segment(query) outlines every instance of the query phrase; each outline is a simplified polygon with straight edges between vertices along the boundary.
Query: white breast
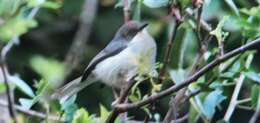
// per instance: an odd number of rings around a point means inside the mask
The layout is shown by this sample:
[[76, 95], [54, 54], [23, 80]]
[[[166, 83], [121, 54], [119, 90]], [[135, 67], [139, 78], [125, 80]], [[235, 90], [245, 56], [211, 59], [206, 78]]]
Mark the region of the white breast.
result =
[[116, 88], [120, 88], [123, 84], [123, 83], [129, 79], [130, 79], [139, 72], [140, 68], [145, 69], [147, 68], [148, 73], [150, 69], [155, 63], [156, 49], [156, 45], [154, 40], [148, 33], [145, 29], [143, 31], [138, 33], [132, 40], [128, 45], [127, 48], [122, 51], [118, 54], [112, 57], [110, 57], [103, 61], [98, 64], [93, 72], [95, 76], [103, 82], [108, 85]]

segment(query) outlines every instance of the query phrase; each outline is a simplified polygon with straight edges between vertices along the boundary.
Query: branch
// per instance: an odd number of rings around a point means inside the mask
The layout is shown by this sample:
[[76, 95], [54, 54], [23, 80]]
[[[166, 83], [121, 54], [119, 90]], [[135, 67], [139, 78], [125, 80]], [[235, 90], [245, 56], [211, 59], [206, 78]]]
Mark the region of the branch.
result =
[[79, 26], [77, 31], [73, 40], [73, 42], [66, 56], [65, 61], [65, 65], [67, 65], [69, 69], [68, 69], [66, 74], [68, 75], [74, 69], [75, 69], [78, 64], [82, 61], [85, 49], [85, 45], [88, 40], [91, 30], [94, 19], [97, 12], [98, 0], [85, 0], [82, 10], [79, 20]]
[[[3, 73], [4, 83], [6, 88], [6, 92], [8, 104], [8, 109], [14, 123], [17, 123], [16, 117], [15, 110], [13, 106], [13, 99], [12, 99], [13, 97], [11, 91], [11, 89], [8, 82], [8, 74], [9, 76], [8, 69], [6, 67], [6, 62], [5, 64], [6, 58], [6, 57], [8, 53], [15, 44], [19, 44], [19, 37], [15, 35], [2, 49], [1, 52], [0, 60], [2, 75]], [[26, 18], [26, 19], [30, 19], [34, 18], [39, 9], [39, 7], [36, 7], [32, 9]]]
[[[46, 119], [47, 116], [48, 118], [48, 120], [63, 122], [64, 122], [64, 119], [60, 118], [59, 116], [49, 115], [48, 116], [44, 113], [39, 112], [32, 110], [28, 110], [18, 105], [14, 105], [14, 108], [18, 111], [27, 115], [38, 118], [42, 119]], [[8, 106], [8, 103], [4, 102], [6, 101], [0, 100], [0, 105], [4, 106]]]
[[258, 96], [258, 100], [257, 107], [255, 112], [251, 118], [249, 123], [256, 123], [257, 120], [260, 115], [260, 93]]
[[224, 119], [225, 121], [229, 121], [231, 117], [231, 114], [232, 116], [234, 110], [235, 110], [236, 105], [238, 104], [238, 99], [237, 101], [239, 93], [241, 89], [243, 82], [245, 78], [245, 76], [242, 72], [237, 80], [235, 88], [232, 95], [231, 100], [229, 104], [228, 108], [225, 114]]
[[129, 21], [130, 19], [130, 10], [131, 4], [130, 6], [129, 0], [124, 0], [124, 9], [123, 7], [124, 15], [124, 21], [125, 23]]
[[16, 117], [15, 110], [13, 106], [13, 101], [10, 86], [8, 82], [8, 79], [6, 70], [4, 66], [4, 61], [2, 61], [1, 66], [1, 70], [3, 75], [5, 87], [6, 87], [6, 93], [8, 104], [8, 108], [10, 115], [11, 116], [13, 121], [15, 122], [13, 123], [17, 123]]
[[[212, 31], [212, 27], [205, 21], [206, 20], [200, 19], [200, 23], [201, 27], [202, 28], [208, 32]], [[193, 15], [193, 10], [192, 10], [189, 8], [184, 11], [189, 15], [187, 16], [189, 16], [193, 18], [194, 18]]]
[[177, 118], [177, 111], [178, 113], [177, 109], [179, 109], [175, 106], [179, 105], [175, 103], [177, 103], [174, 97], [171, 97], [171, 99], [169, 103], [169, 109], [165, 117], [164, 118], [163, 123], [171, 123], [172, 120], [172, 123], [178, 123], [175, 121]]
[[174, 39], [176, 36], [178, 27], [179, 27], [181, 21], [180, 12], [178, 8], [174, 7], [173, 7], [170, 14], [175, 16], [176, 19], [175, 22], [172, 32], [171, 31], [169, 39], [167, 43], [167, 47], [164, 54], [165, 54], [163, 61], [162, 67], [159, 74], [159, 83], [160, 83], [165, 79], [166, 69], [168, 64], [169, 64], [171, 57], [171, 51], [173, 46], [174, 40]]
[[235, 49], [231, 51], [220, 57], [218, 57], [214, 60], [208, 64], [203, 67], [194, 74], [184, 81], [179, 84], [178, 84], [167, 89], [142, 100], [142, 101], [137, 102], [128, 104], [122, 104], [116, 105], [116, 109], [117, 107], [119, 111], [124, 112], [128, 110], [140, 107], [150, 103], [154, 101], [165, 97], [187, 86], [195, 81], [203, 75], [221, 63], [231, 58], [232, 57], [242, 53], [253, 48], [255, 48], [255, 46], [260, 45], [260, 38], [257, 38], [257, 39], [250, 42]]
[[[119, 98], [115, 101], [117, 101], [116, 103], [118, 104], [123, 103], [126, 99], [128, 95], [128, 94], [135, 82], [134, 79], [130, 79], [132, 80], [128, 81], [126, 87], [125, 87], [121, 89]], [[110, 114], [106, 121], [106, 123], [113, 123], [118, 115], [119, 115], [120, 112], [117, 108], [113, 107], [113, 109]], [[134, 76], [133, 78], [135, 78]]]

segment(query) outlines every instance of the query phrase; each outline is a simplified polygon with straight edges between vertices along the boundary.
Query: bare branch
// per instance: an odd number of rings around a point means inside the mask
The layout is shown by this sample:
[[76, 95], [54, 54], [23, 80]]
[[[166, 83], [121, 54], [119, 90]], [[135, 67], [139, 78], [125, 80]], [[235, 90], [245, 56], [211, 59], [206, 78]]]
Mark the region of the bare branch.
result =
[[88, 40], [91, 30], [94, 19], [97, 12], [98, 0], [85, 0], [82, 10], [79, 20], [80, 24], [78, 29], [73, 40], [73, 42], [66, 56], [65, 61], [65, 65], [67, 65], [69, 69], [67, 71], [67, 75], [70, 74], [71, 71], [76, 68], [77, 65], [82, 61], [85, 49], [85, 45]]
[[165, 117], [164, 118], [163, 123], [172, 123], [170, 122], [175, 123], [177, 122], [175, 121], [177, 118], [177, 114], [178, 110], [177, 112], [176, 102], [174, 97], [172, 97], [169, 103], [169, 109]]
[[235, 110], [236, 105], [238, 104], [238, 99], [237, 101], [239, 93], [241, 89], [243, 82], [245, 78], [245, 76], [242, 72], [237, 80], [235, 88], [232, 95], [231, 100], [229, 104], [228, 108], [225, 114], [224, 119], [225, 121], [229, 121], [232, 115], [234, 110]]
[[[128, 95], [128, 94], [135, 82], [134, 79], [130, 79], [132, 80], [128, 81], [126, 87], [125, 87], [121, 89], [119, 98], [116, 100], [116, 103], [119, 104], [123, 103], [126, 99]], [[106, 123], [112, 123], [114, 122], [116, 118], [119, 114], [121, 111], [118, 110], [118, 108], [113, 107], [113, 109], [110, 114], [107, 120], [106, 119]]]
[[[14, 123], [16, 123], [17, 122], [15, 112], [15, 110], [13, 106], [13, 101], [12, 97], [13, 98], [12, 94], [11, 89], [8, 82], [8, 76], [9, 74], [5, 63], [6, 59], [6, 57], [8, 53], [15, 44], [19, 44], [19, 38], [18, 36], [14, 36], [1, 50], [1, 70], [3, 75], [5, 87], [6, 87], [6, 92], [8, 104], [8, 109], [10, 114], [12, 118]], [[32, 9], [26, 18], [26, 19], [30, 19], [34, 18], [39, 9], [39, 7], [36, 7]]]
[[[47, 115], [44, 113], [39, 112], [32, 110], [28, 110], [18, 105], [14, 105], [14, 108], [18, 111], [27, 115], [38, 118], [42, 119], [46, 119]], [[64, 118], [63, 120], [61, 117], [53, 115], [48, 115], [48, 120], [57, 121], [64, 122]], [[4, 106], [8, 106], [8, 102], [7, 104], [6, 101], [0, 100], [0, 105]]]
[[4, 64], [4, 61], [2, 61], [1, 66], [1, 70], [3, 75], [5, 87], [6, 87], [6, 93], [8, 104], [8, 108], [10, 115], [11, 116], [13, 121], [15, 122], [13, 123], [17, 123], [15, 110], [13, 106], [13, 102], [10, 85], [9, 86], [7, 74]]
[[124, 0], [124, 9], [123, 7], [124, 15], [124, 21], [125, 23], [129, 21], [130, 19], [130, 10], [131, 12], [130, 7], [131, 7], [131, 3], [129, 3], [129, 0]]
[[253, 115], [251, 118], [249, 123], [256, 123], [257, 120], [260, 115], [260, 93], [258, 96], [258, 101], [255, 113]]
[[171, 13], [170, 14], [175, 16], [176, 19], [175, 22], [172, 32], [171, 31], [169, 39], [167, 43], [167, 47], [164, 54], [165, 55], [163, 61], [162, 67], [160, 71], [159, 78], [159, 83], [161, 83], [165, 78], [166, 70], [167, 66], [170, 61], [171, 57], [171, 53], [174, 41], [174, 39], [176, 36], [178, 27], [179, 27], [181, 21], [180, 12], [178, 8], [174, 7], [171, 9]]
[[150, 103], [154, 101], [165, 97], [187, 86], [198, 79], [199, 78], [206, 73], [211, 70], [218, 65], [223, 62], [233, 57], [246, 51], [256, 47], [258, 45], [260, 45], [260, 38], [258, 38], [254, 40], [233, 50], [220, 57], [217, 58], [208, 64], [203, 67], [187, 79], [179, 84], [173, 86], [159, 93], [153, 95], [138, 102], [127, 104], [120, 104], [116, 105], [116, 109], [117, 107], [119, 111], [124, 112], [130, 109], [132, 109], [140, 107]]

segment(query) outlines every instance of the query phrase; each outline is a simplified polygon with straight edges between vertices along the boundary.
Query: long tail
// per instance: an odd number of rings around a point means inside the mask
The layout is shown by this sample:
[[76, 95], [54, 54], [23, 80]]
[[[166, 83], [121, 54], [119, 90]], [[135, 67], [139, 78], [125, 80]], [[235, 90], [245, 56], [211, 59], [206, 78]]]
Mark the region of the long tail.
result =
[[82, 76], [79, 77], [73, 80], [64, 86], [60, 88], [52, 94], [52, 98], [54, 99], [65, 100], [74, 95], [86, 87], [94, 82], [94, 80], [92, 79], [88, 79], [83, 82], [81, 82], [81, 80]]

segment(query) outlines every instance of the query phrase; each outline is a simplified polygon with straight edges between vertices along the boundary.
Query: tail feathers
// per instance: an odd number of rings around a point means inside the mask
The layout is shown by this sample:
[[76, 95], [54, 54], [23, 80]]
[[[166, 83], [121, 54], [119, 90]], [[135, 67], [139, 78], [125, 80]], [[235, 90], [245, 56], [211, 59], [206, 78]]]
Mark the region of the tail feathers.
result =
[[52, 96], [52, 98], [62, 100], [60, 101], [65, 100], [66, 100], [70, 97], [74, 95], [86, 87], [94, 82], [94, 80], [88, 79], [82, 82], [81, 83], [82, 76], [80, 76], [59, 89], [55, 92], [54, 93]]

